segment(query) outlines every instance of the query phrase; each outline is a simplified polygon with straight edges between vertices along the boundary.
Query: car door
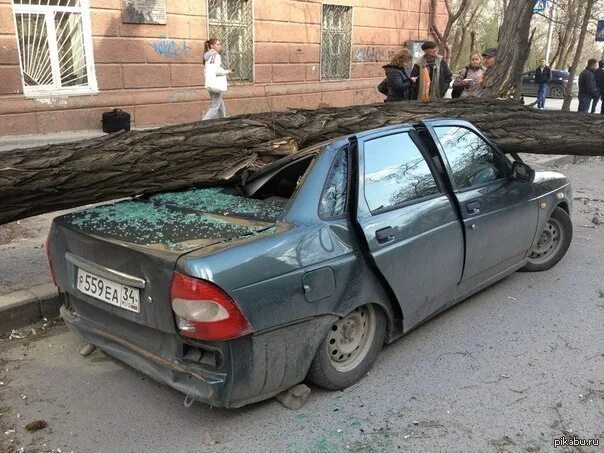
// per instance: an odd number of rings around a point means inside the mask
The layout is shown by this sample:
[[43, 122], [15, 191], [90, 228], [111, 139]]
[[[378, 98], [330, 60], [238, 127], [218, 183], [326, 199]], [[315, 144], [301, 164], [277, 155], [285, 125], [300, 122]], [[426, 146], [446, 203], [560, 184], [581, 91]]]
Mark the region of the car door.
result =
[[436, 142], [445, 165], [456, 198], [458, 202], [465, 229], [466, 241], [466, 256], [462, 282], [459, 289], [460, 294], [473, 288], [523, 262], [535, 235], [538, 217], [538, 204], [532, 197], [532, 183], [519, 181], [511, 178], [511, 166], [509, 160], [468, 123], [441, 121], [425, 121]]
[[537, 96], [537, 86], [535, 82], [535, 72], [531, 71], [522, 75], [522, 92], [526, 97], [526, 95], [531, 96]]
[[462, 274], [463, 260], [463, 230], [451, 196], [447, 194], [442, 183], [433, 170], [433, 163], [426, 159], [426, 154], [419, 139], [412, 128], [376, 132], [358, 139], [358, 174], [355, 178], [358, 185], [356, 216], [374, 265], [384, 278], [401, 305], [404, 321], [404, 329], [408, 330], [437, 311], [453, 298]]

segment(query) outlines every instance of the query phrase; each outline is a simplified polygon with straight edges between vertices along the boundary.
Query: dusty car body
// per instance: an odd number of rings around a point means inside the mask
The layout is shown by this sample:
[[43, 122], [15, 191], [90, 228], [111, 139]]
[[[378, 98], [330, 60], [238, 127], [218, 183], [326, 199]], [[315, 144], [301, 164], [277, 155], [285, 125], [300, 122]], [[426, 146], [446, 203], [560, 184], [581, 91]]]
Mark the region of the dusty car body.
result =
[[[568, 79], [570, 75], [568, 71], [556, 69], [552, 69], [552, 79], [548, 86], [547, 98], [563, 99], [566, 93]], [[539, 87], [535, 82], [535, 71], [531, 71], [522, 74], [521, 85], [522, 93], [526, 96], [537, 96]], [[578, 77], [575, 77], [572, 88], [572, 94], [577, 95], [579, 90], [578, 83]]]
[[[318, 145], [264, 168], [243, 186], [190, 190], [139, 198], [55, 218], [49, 237], [48, 255], [64, 304], [60, 311], [68, 326], [87, 341], [143, 373], [184, 393], [187, 397], [222, 407], [237, 407], [273, 396], [312, 375], [312, 380], [328, 388], [342, 388], [363, 376], [384, 342], [390, 342], [440, 312], [524, 266], [552, 265], [550, 252], [560, 254], [554, 235], [569, 243], [569, 230], [548, 233], [554, 210], [570, 212], [572, 197], [570, 185], [564, 176], [555, 172], [533, 172], [527, 165], [511, 162], [470, 123], [458, 120], [433, 120], [414, 125], [398, 125], [357, 134]], [[188, 303], [197, 298], [186, 294], [200, 290], [205, 304], [195, 314]]]

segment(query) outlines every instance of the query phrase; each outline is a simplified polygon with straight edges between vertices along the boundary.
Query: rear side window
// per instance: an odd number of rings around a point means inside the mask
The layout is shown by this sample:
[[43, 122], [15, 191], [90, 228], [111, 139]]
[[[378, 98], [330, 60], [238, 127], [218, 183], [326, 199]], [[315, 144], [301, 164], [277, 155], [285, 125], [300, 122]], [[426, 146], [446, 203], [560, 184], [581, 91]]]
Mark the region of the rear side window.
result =
[[505, 177], [505, 165], [499, 154], [484, 140], [470, 129], [454, 126], [452, 127], [434, 127], [435, 131], [450, 165], [456, 187], [460, 190], [490, 182]]
[[366, 142], [364, 146], [364, 175], [365, 197], [371, 211], [392, 207], [439, 193], [439, 189], [427, 163], [408, 133], [401, 133], [378, 138]]
[[347, 188], [348, 168], [346, 148], [342, 148], [336, 155], [335, 159], [327, 179], [321, 198], [319, 210], [319, 214], [321, 218], [331, 218], [340, 216], [344, 214], [346, 208]]

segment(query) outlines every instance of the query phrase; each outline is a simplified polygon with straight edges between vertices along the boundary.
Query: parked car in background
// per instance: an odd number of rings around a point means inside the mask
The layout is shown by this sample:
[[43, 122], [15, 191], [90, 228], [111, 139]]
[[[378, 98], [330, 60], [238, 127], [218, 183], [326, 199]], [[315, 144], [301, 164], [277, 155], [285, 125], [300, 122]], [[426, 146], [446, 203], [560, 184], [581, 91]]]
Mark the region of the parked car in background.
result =
[[[565, 97], [567, 83], [570, 73], [567, 71], [556, 69], [552, 69], [552, 80], [549, 85], [548, 90], [547, 97], [552, 98], [561, 99]], [[535, 70], [522, 74], [522, 91], [523, 95], [528, 96], [537, 97], [538, 87], [535, 81]], [[574, 95], [578, 94], [578, 77], [575, 77], [573, 84], [572, 94]]]
[[384, 342], [389, 343], [439, 313], [517, 270], [540, 271], [551, 268], [564, 256], [572, 239], [572, 192], [568, 180], [559, 172], [534, 170], [522, 162], [510, 160], [476, 128], [466, 121], [443, 119], [380, 128], [316, 145], [265, 167], [241, 184], [149, 195], [64, 215], [54, 219], [46, 248], [62, 301], [61, 314], [68, 327], [93, 345], [147, 375], [186, 394], [186, 403], [196, 399], [219, 407], [237, 407], [273, 396], [306, 379], [327, 389], [343, 389], [363, 378], [376, 360]]

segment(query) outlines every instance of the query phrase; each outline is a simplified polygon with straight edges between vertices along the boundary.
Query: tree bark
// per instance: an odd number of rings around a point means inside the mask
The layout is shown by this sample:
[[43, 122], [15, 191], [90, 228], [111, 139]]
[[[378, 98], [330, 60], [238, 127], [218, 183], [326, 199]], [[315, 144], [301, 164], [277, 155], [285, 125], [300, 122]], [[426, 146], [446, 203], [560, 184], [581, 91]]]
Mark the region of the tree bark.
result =
[[445, 50], [445, 48], [449, 43], [451, 32], [455, 24], [461, 16], [465, 14], [466, 11], [470, 4], [470, 0], [461, 0], [460, 6], [456, 12], [452, 12], [451, 0], [445, 0], [445, 6], [448, 14], [448, 18], [446, 26], [442, 36], [442, 42], [440, 48], [441, 55]]
[[285, 112], [248, 115], [233, 118], [166, 127], [152, 130], [125, 132], [79, 142], [0, 152], [0, 224], [43, 213], [144, 193], [172, 190], [199, 185], [216, 185], [239, 179], [244, 175], [298, 149], [348, 134], [394, 124], [415, 123], [423, 119], [444, 117], [461, 118], [473, 122], [505, 152], [557, 154], [604, 155], [604, 116], [588, 116], [552, 111], [537, 111], [513, 102], [470, 99], [455, 99], [435, 102], [402, 102], [313, 110], [292, 110]]
[[485, 73], [484, 79], [476, 91], [477, 96], [484, 98], [492, 98], [509, 97], [518, 90], [527, 55], [527, 49], [529, 45], [530, 24], [533, 14], [533, 10], [537, 0], [509, 0], [506, 5], [503, 22], [499, 30], [497, 60], [495, 65]]

